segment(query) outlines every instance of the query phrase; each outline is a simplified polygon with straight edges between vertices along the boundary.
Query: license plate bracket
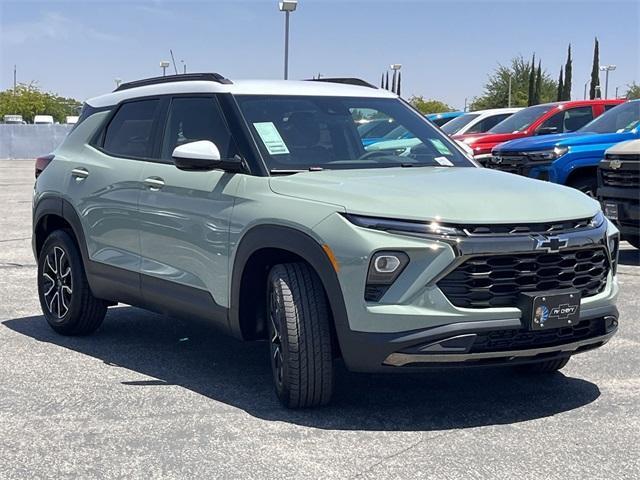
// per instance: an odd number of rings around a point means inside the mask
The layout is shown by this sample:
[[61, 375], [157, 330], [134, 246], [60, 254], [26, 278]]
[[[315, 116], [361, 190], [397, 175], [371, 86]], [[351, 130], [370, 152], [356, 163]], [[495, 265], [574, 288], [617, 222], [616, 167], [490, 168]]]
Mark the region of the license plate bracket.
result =
[[579, 291], [575, 290], [560, 290], [556, 291], [523, 293], [520, 297], [520, 307], [523, 313], [523, 322], [528, 329], [533, 330], [546, 330], [576, 325], [579, 321], [580, 311], [580, 303], [581, 295]]

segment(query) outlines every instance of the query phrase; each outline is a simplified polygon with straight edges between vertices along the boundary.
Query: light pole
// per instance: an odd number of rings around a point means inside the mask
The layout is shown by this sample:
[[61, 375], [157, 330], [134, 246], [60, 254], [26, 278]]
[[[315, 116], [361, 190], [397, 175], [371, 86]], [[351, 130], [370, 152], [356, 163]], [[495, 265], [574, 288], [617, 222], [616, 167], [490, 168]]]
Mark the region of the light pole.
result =
[[608, 86], [609, 72], [614, 70], [616, 69], [616, 65], [607, 65], [605, 66], [600, 66], [599, 70], [601, 71], [605, 71], [606, 72], [605, 81], [605, 99], [609, 98], [608, 97]]
[[284, 57], [284, 79], [287, 80], [288, 78], [288, 64], [289, 42], [289, 17], [290, 13], [296, 10], [298, 1], [296, 0], [279, 0], [279, 10], [285, 13], [285, 34]]
[[508, 93], [508, 105], [509, 109], [511, 107], [512, 89], [512, 75], [513, 74], [509, 73]]
[[122, 79], [120, 78], [115, 78], [114, 81], [117, 89], [121, 84], [122, 82]]
[[182, 63], [183, 67], [183, 74], [186, 74], [187, 72], [187, 66], [184, 60], [179, 61]]
[[586, 100], [587, 92], [587, 87], [590, 81], [589, 79], [584, 85], [584, 92], [583, 99]]
[[166, 76], [166, 69], [170, 64], [170, 62], [168, 61], [160, 61], [160, 62], [159, 66], [161, 67], [163, 72], [162, 76]]

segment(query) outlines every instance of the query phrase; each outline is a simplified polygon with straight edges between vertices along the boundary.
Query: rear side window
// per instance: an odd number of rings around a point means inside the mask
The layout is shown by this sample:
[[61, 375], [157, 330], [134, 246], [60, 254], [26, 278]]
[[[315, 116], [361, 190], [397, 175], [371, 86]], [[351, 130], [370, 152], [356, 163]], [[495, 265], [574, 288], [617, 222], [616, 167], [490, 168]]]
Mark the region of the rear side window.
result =
[[466, 133], [482, 133], [486, 132], [495, 126], [502, 121], [511, 116], [511, 113], [506, 113], [492, 116], [484, 119], [477, 124], [470, 128]]
[[183, 98], [174, 98], [171, 103], [164, 134], [161, 158], [170, 162], [174, 148], [187, 143], [203, 140], [212, 141], [218, 148], [222, 158], [231, 158], [238, 153], [237, 149], [216, 99], [212, 97], [187, 97]]
[[156, 118], [160, 102], [156, 99], [150, 99], [125, 103], [118, 110], [106, 129], [103, 147], [106, 152], [118, 156], [140, 158], [151, 158], [153, 151], [153, 144], [154, 122]]

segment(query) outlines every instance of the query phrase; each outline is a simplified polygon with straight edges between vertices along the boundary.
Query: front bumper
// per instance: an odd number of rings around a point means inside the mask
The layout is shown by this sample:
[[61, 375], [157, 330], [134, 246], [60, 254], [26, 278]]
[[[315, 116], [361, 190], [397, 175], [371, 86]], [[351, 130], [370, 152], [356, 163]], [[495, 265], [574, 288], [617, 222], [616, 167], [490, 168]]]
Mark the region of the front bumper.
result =
[[[565, 356], [604, 344], [614, 333], [618, 314], [614, 305], [618, 292], [617, 280], [610, 270], [604, 288], [600, 293], [582, 298], [580, 321], [615, 321], [615, 325], [594, 330], [586, 336], [563, 335], [551, 342], [518, 343], [517, 348], [485, 347], [480, 357], [476, 340], [491, 332], [526, 335], [521, 310], [515, 306], [479, 308], [456, 307], [437, 284], [440, 280], [467, 259], [479, 255], [535, 251], [536, 235], [473, 235], [452, 241], [439, 241], [355, 227], [342, 217], [331, 216], [316, 227], [322, 238], [339, 235], [342, 240], [332, 248], [340, 266], [338, 277], [346, 311], [342, 321], [336, 321], [337, 338], [345, 364], [351, 371], [398, 371], [426, 365], [474, 365], [512, 363], [553, 356]], [[410, 263], [378, 303], [364, 301], [365, 279], [371, 255], [378, 250], [405, 251], [410, 258]], [[574, 231], [567, 235], [567, 248], [604, 245], [606, 236], [613, 225], [606, 223], [596, 229]], [[575, 347], [562, 347], [577, 342], [582, 342]], [[550, 350], [535, 351], [546, 347], [554, 347]], [[522, 350], [522, 354], [511, 353]]]
[[437, 327], [397, 334], [387, 334], [352, 332], [345, 338], [341, 339], [341, 347], [348, 350], [345, 359], [349, 370], [363, 372], [394, 372], [419, 370], [426, 368], [514, 365], [569, 356], [603, 346], [616, 333], [618, 326], [618, 312], [614, 305], [585, 311], [580, 317], [580, 322], [572, 330], [564, 328], [540, 332], [531, 332], [524, 327], [520, 319], [495, 320], [453, 323]]

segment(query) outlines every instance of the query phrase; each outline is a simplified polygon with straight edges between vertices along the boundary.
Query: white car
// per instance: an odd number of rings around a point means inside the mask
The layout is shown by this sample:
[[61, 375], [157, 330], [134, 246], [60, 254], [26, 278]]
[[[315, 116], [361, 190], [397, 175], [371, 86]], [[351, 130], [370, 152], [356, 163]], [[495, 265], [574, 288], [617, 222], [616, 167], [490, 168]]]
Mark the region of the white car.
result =
[[53, 116], [49, 115], [35, 115], [34, 118], [34, 124], [54, 124], [54, 121]]
[[481, 110], [467, 113], [461, 116], [457, 117], [443, 125], [441, 129], [449, 135], [454, 135], [478, 133], [484, 133], [522, 108], [499, 108], [493, 109]]

